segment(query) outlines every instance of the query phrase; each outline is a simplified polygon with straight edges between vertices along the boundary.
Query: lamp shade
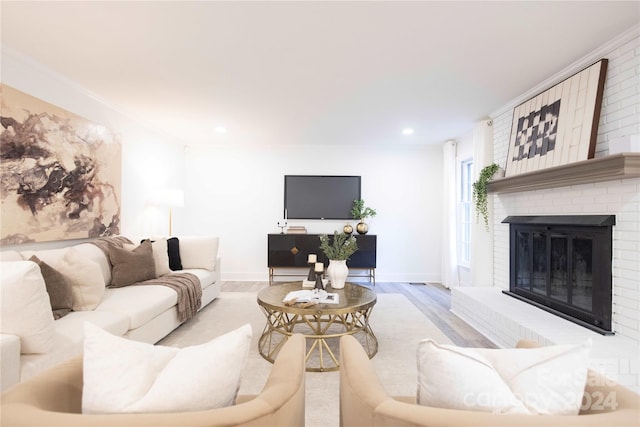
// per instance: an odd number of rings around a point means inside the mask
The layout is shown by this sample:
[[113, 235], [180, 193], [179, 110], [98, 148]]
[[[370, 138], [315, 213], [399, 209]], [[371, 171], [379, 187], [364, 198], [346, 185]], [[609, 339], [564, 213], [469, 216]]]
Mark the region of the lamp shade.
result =
[[151, 204], [156, 206], [171, 207], [179, 207], [184, 206], [184, 194], [183, 190], [179, 189], [170, 189], [158, 189], [153, 192], [150, 201]]

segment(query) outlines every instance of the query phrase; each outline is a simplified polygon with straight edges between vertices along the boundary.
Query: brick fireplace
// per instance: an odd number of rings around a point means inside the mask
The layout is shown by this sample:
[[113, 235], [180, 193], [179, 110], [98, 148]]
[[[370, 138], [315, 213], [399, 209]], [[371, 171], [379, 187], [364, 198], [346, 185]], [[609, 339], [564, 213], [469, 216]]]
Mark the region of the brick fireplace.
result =
[[[497, 346], [505, 348], [513, 347], [519, 339], [530, 339], [545, 345], [565, 343], [579, 343], [591, 338], [593, 345], [591, 354], [592, 368], [640, 393], [640, 336], [638, 329], [640, 314], [640, 200], [640, 178], [627, 178], [594, 183], [498, 194], [493, 197], [493, 285], [479, 285], [452, 289], [452, 312], [493, 341]], [[509, 291], [511, 279], [510, 258], [510, 224], [501, 222], [507, 217], [558, 216], [615, 216], [615, 226], [612, 226], [611, 267], [611, 335], [603, 335], [530, 304], [504, 294]]]

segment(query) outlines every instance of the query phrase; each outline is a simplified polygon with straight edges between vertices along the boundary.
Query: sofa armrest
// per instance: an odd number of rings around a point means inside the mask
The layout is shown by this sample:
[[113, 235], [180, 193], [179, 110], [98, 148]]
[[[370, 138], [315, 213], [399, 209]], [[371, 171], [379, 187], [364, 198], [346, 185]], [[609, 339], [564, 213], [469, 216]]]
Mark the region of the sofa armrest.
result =
[[21, 373], [20, 353], [21, 353], [20, 339], [17, 335], [4, 334], [0, 334], [0, 391], [3, 391], [20, 381]]
[[216, 264], [218, 257], [219, 236], [178, 236], [180, 256], [183, 269], [198, 268], [202, 268], [211, 271], [216, 270]]

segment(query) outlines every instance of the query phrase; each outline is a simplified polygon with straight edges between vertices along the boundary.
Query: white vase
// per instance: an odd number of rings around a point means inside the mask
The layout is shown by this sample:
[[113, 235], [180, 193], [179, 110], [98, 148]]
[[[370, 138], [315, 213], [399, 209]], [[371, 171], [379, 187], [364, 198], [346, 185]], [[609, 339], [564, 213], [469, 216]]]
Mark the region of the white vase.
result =
[[346, 264], [346, 260], [330, 260], [329, 265], [327, 269], [327, 273], [333, 289], [340, 289], [344, 288], [346, 279], [348, 275], [348, 268]]

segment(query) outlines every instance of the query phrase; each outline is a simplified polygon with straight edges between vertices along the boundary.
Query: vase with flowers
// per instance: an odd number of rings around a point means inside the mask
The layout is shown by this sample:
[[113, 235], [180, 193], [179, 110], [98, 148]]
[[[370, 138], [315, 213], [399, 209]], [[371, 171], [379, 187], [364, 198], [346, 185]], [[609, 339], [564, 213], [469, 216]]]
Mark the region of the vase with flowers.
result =
[[360, 234], [366, 234], [368, 231], [368, 225], [364, 222], [366, 218], [371, 217], [375, 217], [377, 214], [376, 210], [370, 207], [365, 206], [365, 201], [362, 199], [357, 199], [353, 201], [351, 212], [353, 218], [360, 220], [356, 227], [356, 231]]
[[344, 288], [346, 279], [348, 275], [348, 268], [345, 261], [354, 253], [358, 250], [357, 242], [355, 236], [349, 235], [335, 231], [332, 238], [325, 234], [320, 236], [320, 248], [329, 260], [329, 264], [327, 271], [332, 288], [336, 289], [340, 289]]

